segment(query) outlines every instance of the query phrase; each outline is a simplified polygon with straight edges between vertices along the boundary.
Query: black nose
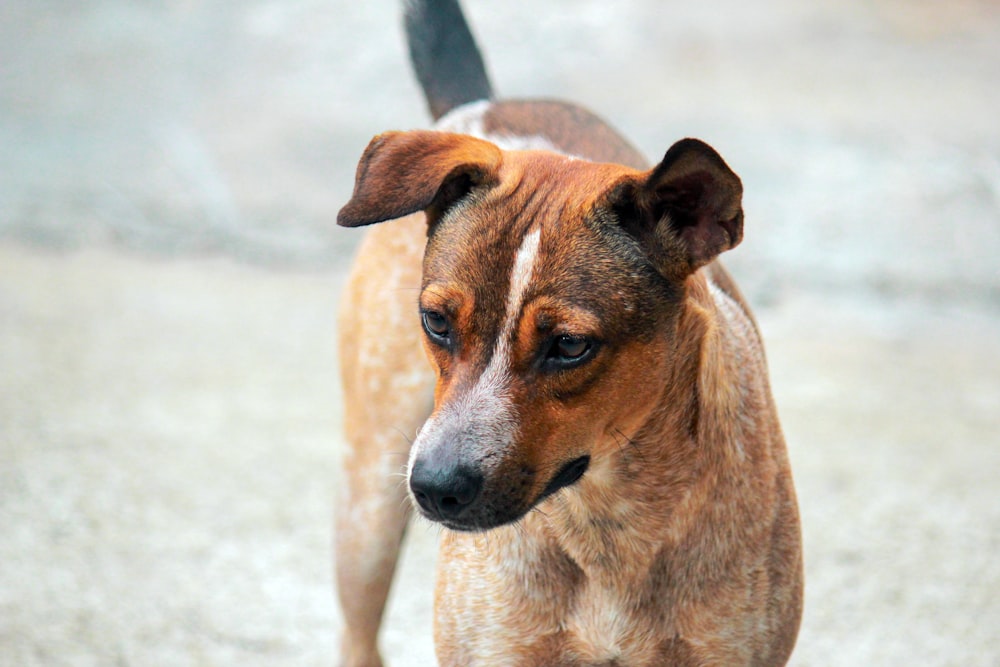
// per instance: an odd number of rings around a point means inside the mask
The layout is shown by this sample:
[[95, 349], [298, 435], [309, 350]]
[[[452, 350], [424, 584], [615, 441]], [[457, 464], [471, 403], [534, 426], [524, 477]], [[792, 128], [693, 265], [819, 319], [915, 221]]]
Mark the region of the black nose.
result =
[[440, 467], [418, 460], [414, 464], [411, 470], [409, 484], [414, 497], [426, 515], [433, 520], [444, 520], [457, 518], [468, 508], [474, 504], [480, 493], [483, 483], [483, 476], [473, 469], [457, 465]]

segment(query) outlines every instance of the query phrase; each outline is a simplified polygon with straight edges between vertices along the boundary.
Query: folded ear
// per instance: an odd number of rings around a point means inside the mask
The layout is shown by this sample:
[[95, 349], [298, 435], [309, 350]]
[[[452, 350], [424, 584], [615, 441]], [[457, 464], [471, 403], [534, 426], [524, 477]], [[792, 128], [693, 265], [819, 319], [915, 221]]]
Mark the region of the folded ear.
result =
[[619, 183], [608, 196], [622, 226], [637, 238], [660, 273], [671, 278], [681, 279], [713, 260], [720, 253], [738, 245], [742, 238], [742, 185], [740, 179], [726, 164], [716, 151], [703, 142], [693, 139], [684, 139], [674, 144], [668, 151], [660, 164], [642, 176]]
[[357, 227], [397, 218], [421, 210], [426, 210], [430, 222], [474, 187], [496, 181], [502, 155], [500, 149], [490, 142], [463, 135], [432, 131], [384, 132], [373, 139], [364, 152], [358, 165], [353, 197], [338, 213], [337, 224], [346, 227]]

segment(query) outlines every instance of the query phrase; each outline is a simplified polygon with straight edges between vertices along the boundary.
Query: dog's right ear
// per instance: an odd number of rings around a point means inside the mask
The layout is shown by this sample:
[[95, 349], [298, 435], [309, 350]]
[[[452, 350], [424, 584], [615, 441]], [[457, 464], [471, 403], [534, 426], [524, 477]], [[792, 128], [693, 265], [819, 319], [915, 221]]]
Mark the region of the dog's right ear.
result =
[[502, 157], [500, 149], [490, 142], [465, 135], [431, 131], [412, 131], [408, 132], [389, 132], [378, 135], [369, 143], [358, 165], [353, 197], [339, 212], [337, 222], [339, 226], [358, 227], [397, 218], [422, 210], [427, 212], [429, 223], [433, 223], [449, 207], [475, 187], [496, 182]]
[[618, 216], [622, 228], [636, 238], [657, 270], [667, 278], [682, 280], [701, 267], [714, 260], [717, 255], [740, 244], [743, 234], [742, 183], [716, 151], [697, 139], [684, 139], [671, 146], [660, 164], [644, 174], [621, 180], [606, 196]]

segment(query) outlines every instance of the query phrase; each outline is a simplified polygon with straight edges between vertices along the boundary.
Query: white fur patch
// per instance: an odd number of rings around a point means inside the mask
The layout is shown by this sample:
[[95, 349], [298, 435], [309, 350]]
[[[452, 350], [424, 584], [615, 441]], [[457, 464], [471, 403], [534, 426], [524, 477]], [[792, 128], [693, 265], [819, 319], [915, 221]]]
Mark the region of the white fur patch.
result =
[[493, 104], [488, 100], [480, 100], [454, 108], [438, 120], [435, 126], [437, 130], [483, 137], [484, 131], [483, 118]]
[[442, 131], [469, 135], [489, 141], [503, 150], [544, 150], [564, 155], [570, 159], [584, 159], [577, 156], [570, 155], [561, 150], [547, 138], [541, 135], [527, 135], [523, 136], [489, 133], [485, 132], [484, 119], [493, 103], [487, 100], [481, 100], [454, 108], [438, 120], [435, 129]]
[[502, 338], [506, 338], [513, 330], [516, 325], [517, 317], [523, 304], [524, 295], [530, 282], [538, 255], [541, 229], [537, 227], [525, 235], [516, 257], [515, 263], [512, 271], [506, 309], [506, 320], [504, 324]]
[[523, 302], [525, 293], [530, 282], [537, 257], [540, 237], [540, 228], [536, 228], [525, 236], [516, 256], [510, 279], [504, 322], [494, 348], [494, 352], [489, 365], [479, 380], [473, 392], [488, 391], [498, 391], [505, 392], [509, 379], [509, 371], [511, 347], [511, 340]]

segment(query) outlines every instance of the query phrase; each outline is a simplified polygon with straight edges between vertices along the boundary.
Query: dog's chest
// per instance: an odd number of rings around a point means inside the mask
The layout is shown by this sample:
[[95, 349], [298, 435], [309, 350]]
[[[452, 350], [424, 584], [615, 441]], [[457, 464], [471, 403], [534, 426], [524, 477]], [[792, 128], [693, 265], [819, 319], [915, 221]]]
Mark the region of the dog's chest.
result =
[[645, 664], [647, 656], [643, 655], [650, 646], [643, 644], [643, 640], [657, 635], [649, 614], [637, 614], [636, 604], [629, 598], [628, 591], [591, 582], [582, 589], [572, 611], [565, 620], [566, 636], [565, 654], [584, 664]]

